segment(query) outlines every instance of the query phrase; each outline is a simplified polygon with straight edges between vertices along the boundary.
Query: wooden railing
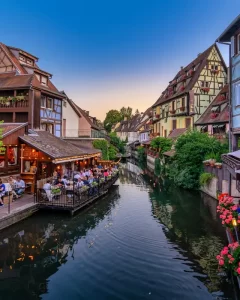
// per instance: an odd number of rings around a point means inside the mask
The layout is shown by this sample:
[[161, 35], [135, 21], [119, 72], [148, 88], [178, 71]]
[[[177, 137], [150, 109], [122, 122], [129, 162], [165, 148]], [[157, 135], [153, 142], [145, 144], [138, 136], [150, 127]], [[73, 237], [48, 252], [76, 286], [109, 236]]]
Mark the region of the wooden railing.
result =
[[0, 101], [0, 108], [15, 108], [28, 107], [29, 105], [28, 97], [26, 97], [22, 100], [13, 100], [5, 101], [7, 100], [1, 101], [1, 98]]

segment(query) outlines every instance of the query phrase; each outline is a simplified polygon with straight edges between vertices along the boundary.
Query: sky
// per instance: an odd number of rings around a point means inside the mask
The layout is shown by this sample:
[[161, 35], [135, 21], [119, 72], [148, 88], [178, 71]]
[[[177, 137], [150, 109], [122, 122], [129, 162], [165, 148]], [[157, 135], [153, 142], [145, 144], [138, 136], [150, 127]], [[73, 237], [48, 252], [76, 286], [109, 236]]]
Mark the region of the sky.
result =
[[[119, 109], [123, 106], [129, 106], [142, 112], [154, 103], [179, 70], [181, 66], [185, 66], [213, 43], [222, 32], [240, 12], [240, 0], [167, 0], [114, 0], [43, 1], [39, 2], [22, 0], [18, 1], [12, 0], [1, 3], [1, 14], [0, 41], [8, 45], [24, 49], [39, 58], [39, 67], [53, 74], [53, 82], [59, 90], [64, 90], [70, 98], [85, 110], [89, 110], [91, 115], [104, 120], [107, 111], [111, 109]], [[228, 64], [228, 46], [220, 46], [223, 56]]]

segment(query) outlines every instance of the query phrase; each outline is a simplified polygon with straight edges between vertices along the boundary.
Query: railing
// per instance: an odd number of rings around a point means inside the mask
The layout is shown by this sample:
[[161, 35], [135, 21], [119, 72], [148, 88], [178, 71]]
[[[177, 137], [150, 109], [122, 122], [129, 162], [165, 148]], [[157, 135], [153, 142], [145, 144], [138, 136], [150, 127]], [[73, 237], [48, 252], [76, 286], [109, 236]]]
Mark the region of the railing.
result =
[[0, 99], [0, 108], [16, 108], [27, 107], [29, 106], [29, 102], [26, 96], [23, 100], [18, 100], [12, 101], [14, 100], [5, 101], [1, 101]]
[[95, 130], [87, 129], [66, 129], [65, 133], [63, 133], [64, 138], [65, 137], [72, 138], [76, 137], [83, 138], [109, 138], [104, 132]]
[[106, 193], [109, 188], [115, 183], [118, 178], [118, 173], [110, 178], [105, 180], [102, 183], [101, 180], [97, 183], [88, 186], [84, 186], [79, 189], [74, 182], [73, 186], [59, 189], [59, 191], [53, 193], [52, 191], [46, 192], [43, 188], [38, 188], [36, 192], [36, 202], [40, 208], [46, 208], [68, 210], [76, 210], [81, 208], [87, 205], [101, 196]]

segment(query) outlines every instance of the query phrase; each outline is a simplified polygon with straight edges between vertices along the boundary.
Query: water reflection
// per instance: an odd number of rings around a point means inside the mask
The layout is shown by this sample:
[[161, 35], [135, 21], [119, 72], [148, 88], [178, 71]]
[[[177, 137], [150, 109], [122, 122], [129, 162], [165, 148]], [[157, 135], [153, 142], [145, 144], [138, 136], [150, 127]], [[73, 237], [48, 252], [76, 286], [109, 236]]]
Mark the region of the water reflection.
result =
[[1, 299], [67, 299], [122, 299], [126, 300], [153, 299], [239, 299], [233, 292], [233, 287], [227, 278], [218, 274], [215, 257], [224, 244], [225, 234], [216, 217], [216, 201], [199, 194], [176, 189], [166, 180], [161, 182], [159, 175], [148, 173], [147, 169], [142, 169], [128, 162], [120, 170], [119, 186], [114, 186], [107, 197], [103, 198], [83, 212], [72, 218], [65, 215], [40, 213], [0, 233], [0, 291]]
[[[57, 272], [60, 266], [67, 263], [68, 259], [74, 259], [74, 245], [81, 239], [85, 239], [87, 232], [96, 227], [100, 221], [107, 217], [110, 212], [118, 203], [120, 196], [118, 190], [118, 186], [114, 186], [110, 191], [110, 197], [107, 199], [101, 199], [90, 214], [86, 213], [82, 213], [72, 218], [68, 218], [65, 216], [53, 216], [53, 214], [48, 215], [41, 213], [11, 228], [0, 233], [0, 292], [1, 298], [8, 299], [25, 299], [25, 297], [36, 297], [42, 294], [47, 293], [48, 289], [47, 279], [52, 275]], [[95, 240], [86, 240], [88, 247], [91, 247]]]

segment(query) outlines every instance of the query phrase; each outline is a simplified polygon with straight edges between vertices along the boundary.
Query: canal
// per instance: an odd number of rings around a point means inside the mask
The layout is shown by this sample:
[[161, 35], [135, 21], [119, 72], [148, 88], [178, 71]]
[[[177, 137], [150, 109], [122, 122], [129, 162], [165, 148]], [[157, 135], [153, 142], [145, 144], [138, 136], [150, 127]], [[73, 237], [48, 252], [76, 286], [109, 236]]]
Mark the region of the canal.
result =
[[101, 300], [116, 299], [138, 300], [143, 299], [184, 299], [188, 300], [199, 299], [240, 299], [235, 286], [231, 283], [231, 279], [218, 272], [215, 257], [226, 242], [225, 235], [216, 215], [216, 201], [200, 194], [177, 189], [167, 182], [163, 182], [144, 174], [133, 164], [128, 163], [120, 171], [120, 176], [116, 185], [112, 187], [109, 194], [84, 211], [71, 218], [64, 214], [41, 212], [26, 220], [0, 233], [0, 299], [97, 299]]

